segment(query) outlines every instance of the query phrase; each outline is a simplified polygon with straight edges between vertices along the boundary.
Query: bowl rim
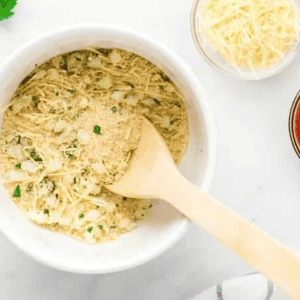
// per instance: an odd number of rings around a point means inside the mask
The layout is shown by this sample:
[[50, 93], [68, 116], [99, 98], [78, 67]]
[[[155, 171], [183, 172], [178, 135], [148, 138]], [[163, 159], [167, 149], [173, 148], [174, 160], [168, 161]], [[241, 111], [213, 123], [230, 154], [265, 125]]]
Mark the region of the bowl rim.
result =
[[293, 148], [298, 157], [300, 158], [300, 150], [298, 144], [296, 140], [294, 129], [294, 125], [295, 115], [296, 110], [299, 104], [300, 96], [300, 89], [294, 98], [294, 99], [290, 109], [289, 116], [289, 133]]
[[[203, 121], [206, 126], [208, 149], [208, 158], [206, 171], [204, 175], [202, 184], [201, 186], [203, 190], [208, 191], [210, 184], [212, 180], [216, 164], [217, 150], [217, 142], [215, 125], [211, 110], [208, 105], [206, 94], [199, 81], [184, 61], [175, 53], [162, 43], [158, 42], [147, 36], [132, 29], [121, 26], [108, 24], [104, 25], [92, 24], [82, 24], [74, 26], [64, 26], [47, 32], [30, 40], [10, 54], [0, 65], [0, 75], [4, 74], [8, 66], [13, 63], [14, 58], [21, 55], [29, 49], [31, 49], [52, 38], [57, 36], [61, 37], [80, 30], [109, 30], [130, 35], [136, 40], [142, 40], [146, 43], [153, 45], [153, 47], [165, 53], [175, 62], [177, 67], [182, 70], [182, 73], [191, 84], [195, 92], [201, 99], [201, 103], [197, 102], [203, 111]], [[90, 267], [78, 265], [77, 266], [71, 265], [66, 261], [57, 261], [48, 257], [37, 251], [28, 243], [16, 236], [13, 230], [9, 228], [0, 219], [0, 230], [9, 240], [27, 254], [44, 265], [50, 266], [60, 270], [76, 273], [91, 274], [109, 273], [121, 271], [141, 265], [152, 260], [173, 246], [186, 232], [189, 226], [190, 221], [187, 219], [183, 219], [178, 226], [178, 229], [165, 240], [164, 243], [152, 248], [148, 251], [144, 252], [140, 256], [128, 259], [117, 266], [96, 266]]]
[[[202, 47], [200, 39], [197, 30], [196, 22], [197, 18], [197, 14], [200, 4], [206, 0], [194, 0], [191, 10], [190, 15], [190, 27], [192, 38], [196, 47], [198, 51], [207, 63], [212, 66], [217, 68], [221, 72], [231, 76], [236, 79], [247, 81], [257, 81], [265, 79], [276, 75], [281, 72], [289, 66], [294, 60], [299, 52], [300, 48], [300, 40], [294, 49], [292, 48], [288, 51], [292, 50], [295, 52], [290, 56], [283, 65], [282, 65], [276, 70], [272, 70], [277, 66], [279, 66], [279, 64], [272, 66], [268, 69], [265, 69], [266, 72], [263, 74], [258, 74], [261, 72], [259, 71], [256, 73], [252, 71], [253, 76], [247, 75], [242, 77], [239, 72], [233, 72], [222, 67], [213, 61], [206, 53], [203, 47]], [[299, 0], [292, 0], [297, 6], [300, 15]]]

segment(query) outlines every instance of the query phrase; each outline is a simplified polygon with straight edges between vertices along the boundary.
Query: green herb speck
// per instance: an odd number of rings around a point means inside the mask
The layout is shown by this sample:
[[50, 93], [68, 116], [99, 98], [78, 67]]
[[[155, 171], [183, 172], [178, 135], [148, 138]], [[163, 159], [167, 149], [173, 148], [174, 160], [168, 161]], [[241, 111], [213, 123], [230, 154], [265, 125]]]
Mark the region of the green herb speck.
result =
[[32, 100], [35, 102], [38, 102], [39, 98], [36, 96], [32, 96]]
[[88, 226], [87, 231], [91, 233], [93, 229], [93, 227], [89, 227]]
[[61, 65], [61, 69], [65, 70], [66, 72], [68, 69], [68, 65], [66, 60], [63, 60], [63, 61]]
[[20, 187], [21, 186], [17, 185], [14, 191], [13, 196], [13, 197], [17, 198], [21, 197], [21, 192]]
[[77, 148], [77, 145], [75, 144], [72, 146], [75, 148]]
[[79, 218], [82, 218], [80, 219], [84, 218], [84, 214], [82, 212], [79, 216]]
[[114, 107], [111, 107], [111, 111], [114, 112], [116, 112], [117, 109], [116, 106], [112, 106]]
[[103, 230], [103, 225], [98, 225], [98, 228], [101, 230]]
[[101, 127], [97, 125], [95, 125], [94, 128], [93, 133], [94, 131], [94, 133], [99, 135], [101, 132]]
[[74, 159], [75, 158], [74, 154], [69, 153], [68, 156], [69, 159]]
[[35, 158], [36, 157], [36, 153], [35, 150], [32, 150], [30, 153], [30, 157]]
[[21, 169], [21, 163], [19, 163], [14, 166], [18, 169]]
[[74, 92], [74, 90], [72, 89], [68, 89], [68, 90], [72, 95]]
[[27, 188], [27, 190], [29, 193], [32, 189], [32, 185], [30, 183]]
[[44, 214], [49, 214], [49, 210], [47, 209], [45, 209], [44, 212]]

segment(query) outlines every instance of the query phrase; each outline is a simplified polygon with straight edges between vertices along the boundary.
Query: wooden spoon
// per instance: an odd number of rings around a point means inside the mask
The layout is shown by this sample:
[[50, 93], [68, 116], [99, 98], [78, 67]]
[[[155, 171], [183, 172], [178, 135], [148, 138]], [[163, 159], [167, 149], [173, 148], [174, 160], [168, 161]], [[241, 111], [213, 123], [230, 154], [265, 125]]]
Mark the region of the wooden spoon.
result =
[[133, 154], [126, 172], [117, 183], [106, 187], [112, 191], [123, 196], [138, 198], [149, 198], [166, 200], [193, 221], [209, 233], [214, 236], [225, 246], [231, 249], [261, 273], [266, 276], [288, 293], [295, 299], [300, 299], [300, 257], [288, 248], [272, 238], [245, 219], [226, 207], [186, 180], [179, 172], [163, 139], [154, 127], [148, 120], [143, 119], [142, 134], [138, 147]]

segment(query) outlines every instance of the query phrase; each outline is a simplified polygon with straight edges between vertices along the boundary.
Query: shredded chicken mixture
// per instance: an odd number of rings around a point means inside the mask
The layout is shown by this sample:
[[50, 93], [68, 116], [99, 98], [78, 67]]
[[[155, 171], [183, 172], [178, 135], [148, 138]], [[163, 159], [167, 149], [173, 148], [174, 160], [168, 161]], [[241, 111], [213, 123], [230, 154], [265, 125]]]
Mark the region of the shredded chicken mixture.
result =
[[10, 197], [31, 221], [52, 230], [64, 233], [89, 243], [108, 242], [135, 228], [138, 220], [142, 219], [150, 212], [154, 200], [142, 200], [123, 197], [108, 191], [104, 186], [118, 180], [124, 173], [132, 154], [137, 147], [140, 136], [141, 116], [148, 118], [164, 138], [172, 154], [174, 161], [178, 164], [184, 153], [188, 142], [188, 125], [184, 102], [180, 93], [173, 83], [160, 69], [144, 58], [120, 49], [87, 48], [55, 57], [36, 67], [20, 84], [9, 103], [5, 108], [1, 134], [1, 173]]

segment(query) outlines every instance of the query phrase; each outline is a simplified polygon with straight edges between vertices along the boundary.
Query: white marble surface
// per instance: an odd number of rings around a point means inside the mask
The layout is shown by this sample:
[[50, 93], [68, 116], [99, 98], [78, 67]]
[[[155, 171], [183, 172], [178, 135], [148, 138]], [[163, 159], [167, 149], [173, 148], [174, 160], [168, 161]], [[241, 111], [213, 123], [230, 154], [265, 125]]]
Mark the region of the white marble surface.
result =
[[[189, 16], [193, 0], [153, 0], [149, 1], [131, 0], [90, 0], [86, 1], [74, 0], [20, 0], [15, 15], [10, 21], [0, 24], [0, 58], [4, 58], [25, 42], [47, 31], [66, 25], [96, 22], [102, 24], [117, 24], [135, 29], [167, 45], [180, 55], [196, 74], [206, 90], [216, 122], [218, 134], [218, 160], [216, 172], [211, 190], [211, 194], [236, 211], [253, 222], [278, 239], [300, 252], [300, 236], [298, 236], [300, 203], [300, 161], [293, 152], [288, 133], [288, 115], [293, 98], [300, 87], [300, 65], [299, 58], [287, 69], [278, 76], [259, 82], [241, 82], [223, 75], [206, 64], [198, 54], [191, 38], [189, 26]], [[187, 234], [170, 250], [151, 262], [137, 268], [119, 273], [106, 275], [79, 275], [67, 273], [48, 268], [34, 261], [14, 246], [0, 232], [0, 300], [66, 299], [143, 300], [161, 299], [170, 300], [186, 300], [203, 290], [223, 280], [246, 273], [252, 270], [237, 257], [195, 226], [191, 226]], [[285, 299], [278, 294], [278, 300]]]

